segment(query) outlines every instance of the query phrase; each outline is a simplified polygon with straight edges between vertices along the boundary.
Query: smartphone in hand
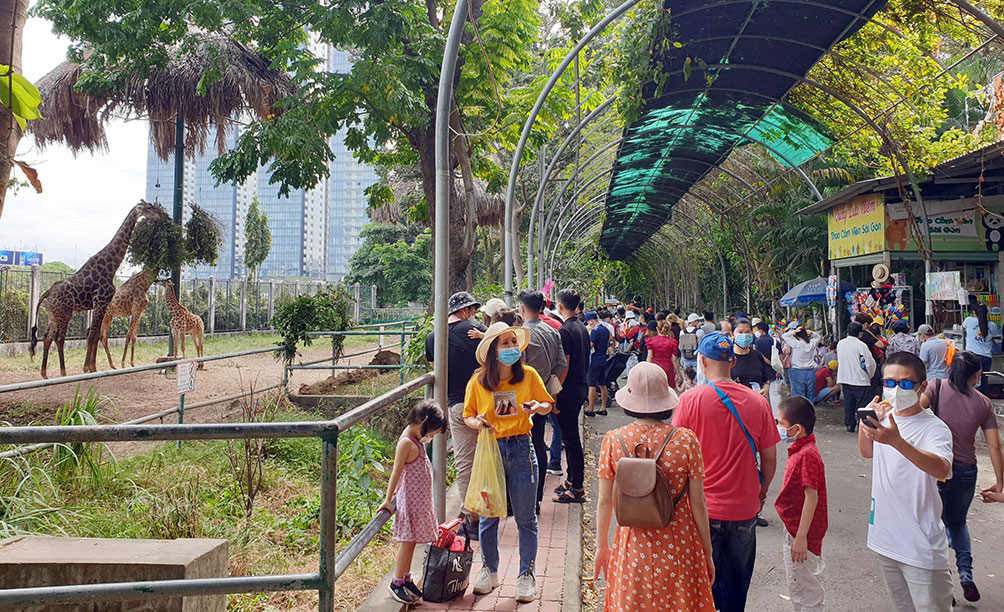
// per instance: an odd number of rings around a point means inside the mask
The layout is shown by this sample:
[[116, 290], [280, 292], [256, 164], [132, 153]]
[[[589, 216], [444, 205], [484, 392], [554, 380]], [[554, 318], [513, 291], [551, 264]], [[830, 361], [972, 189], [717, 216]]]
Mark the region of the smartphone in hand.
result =
[[876, 430], [876, 427], [870, 423], [867, 419], [867, 417], [871, 417], [873, 419], [877, 422], [881, 421], [880, 420], [875, 410], [867, 408], [859, 408], [856, 412], [858, 420], [861, 420], [862, 424]]

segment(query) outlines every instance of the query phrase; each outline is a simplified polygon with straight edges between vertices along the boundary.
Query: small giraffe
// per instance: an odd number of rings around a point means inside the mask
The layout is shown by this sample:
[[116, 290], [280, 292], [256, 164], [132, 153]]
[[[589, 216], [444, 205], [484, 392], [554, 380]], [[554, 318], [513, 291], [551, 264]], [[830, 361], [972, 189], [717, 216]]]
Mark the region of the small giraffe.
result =
[[[67, 328], [74, 312], [93, 310], [95, 315], [87, 337], [87, 350], [83, 369], [85, 373], [96, 372], [96, 357], [100, 336], [100, 328], [109, 305], [115, 293], [114, 276], [124, 258], [136, 224], [140, 217], [154, 217], [167, 218], [167, 214], [160, 206], [141, 200], [129, 213], [108, 245], [92, 257], [72, 276], [56, 283], [40, 297], [38, 308], [44, 303], [50, 317], [43, 339], [43, 357], [41, 367], [41, 377], [47, 378], [47, 360], [51, 343], [55, 341], [58, 349], [61, 375], [66, 376], [64, 349]], [[34, 356], [37, 343], [37, 324], [31, 330], [30, 354]]]
[[126, 337], [121, 366], [125, 368], [125, 360], [131, 344], [132, 349], [130, 360], [131, 366], [135, 366], [135, 346], [137, 339], [141, 317], [150, 303], [148, 292], [156, 276], [155, 271], [149, 268], [145, 268], [135, 274], [117, 289], [102, 322], [100, 339], [106, 353], [110, 367], [115, 370], [110, 353], [108, 342], [110, 328], [114, 317], [131, 317], [129, 330]]
[[190, 334], [196, 346], [198, 357], [203, 357], [203, 348], [204, 326], [202, 319], [198, 316], [192, 313], [178, 301], [175, 295], [173, 283], [168, 280], [159, 280], [155, 282], [165, 287], [167, 304], [171, 317], [170, 327], [175, 346], [175, 356], [180, 346], [181, 356], [185, 358], [185, 334]]

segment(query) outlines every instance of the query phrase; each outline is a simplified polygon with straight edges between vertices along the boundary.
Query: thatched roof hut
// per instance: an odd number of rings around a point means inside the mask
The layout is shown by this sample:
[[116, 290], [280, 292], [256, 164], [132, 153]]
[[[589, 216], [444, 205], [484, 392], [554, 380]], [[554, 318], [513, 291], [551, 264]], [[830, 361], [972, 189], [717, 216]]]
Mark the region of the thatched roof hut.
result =
[[[393, 172], [389, 178], [389, 185], [394, 195], [393, 201], [370, 210], [371, 221], [382, 223], [401, 223], [405, 221], [404, 210], [410, 207], [423, 196], [421, 177], [416, 173], [404, 168], [402, 172]], [[502, 227], [504, 219], [504, 197], [500, 194], [488, 193], [486, 182], [476, 177], [472, 194], [476, 225], [488, 227]], [[466, 196], [463, 185], [459, 180], [455, 180], [451, 199], [456, 198], [460, 201]]]
[[[247, 46], [227, 36], [216, 34], [192, 34], [189, 40], [170, 49], [168, 64], [146, 76], [136, 75], [126, 80], [123, 90], [105, 94], [82, 93], [74, 90], [83, 66], [69, 61], [63, 62], [36, 83], [42, 98], [40, 109], [44, 118], [30, 122], [29, 129], [40, 149], [52, 142], [65, 142], [74, 153], [84, 149], [91, 151], [108, 149], [104, 124], [116, 111], [146, 118], [151, 122], [155, 148], [161, 159], [168, 160], [173, 154], [175, 143], [175, 121], [179, 113], [184, 118], [186, 130], [186, 150], [189, 155], [204, 152], [210, 130], [216, 132], [216, 144], [221, 154], [226, 150], [226, 134], [235, 118], [251, 112], [262, 118], [277, 112], [276, 103], [293, 92], [294, 88], [285, 72], [272, 69], [268, 60]], [[205, 95], [197, 95], [198, 86], [204, 74], [215, 67], [221, 71], [220, 78], [206, 88]]]

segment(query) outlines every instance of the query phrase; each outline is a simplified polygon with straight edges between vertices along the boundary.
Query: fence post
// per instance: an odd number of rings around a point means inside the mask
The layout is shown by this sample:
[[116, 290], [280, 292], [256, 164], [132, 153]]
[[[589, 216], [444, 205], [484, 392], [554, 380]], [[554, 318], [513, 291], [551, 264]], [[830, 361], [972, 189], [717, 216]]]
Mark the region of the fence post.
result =
[[385, 327], [384, 325], [380, 325], [379, 329], [380, 335], [379, 334], [378, 348], [382, 350], [384, 347], [384, 335]]
[[269, 280], [269, 290], [268, 313], [268, 320], [269, 318], [268, 326], [271, 330], [271, 322], [274, 316], [275, 296], [275, 285], [274, 280]]
[[294, 297], [300, 297], [301, 293], [301, 284], [299, 280], [295, 280], [295, 290]]
[[215, 294], [215, 287], [216, 281], [215, 276], [211, 275], [209, 278], [208, 301], [207, 308], [208, 306], [207, 319], [208, 333], [211, 335], [215, 333], [215, 309], [216, 305]]
[[319, 591], [319, 612], [334, 612], [334, 606], [336, 527], [337, 479], [337, 431], [333, 434], [322, 435], [322, 468], [319, 546], [320, 550], [319, 569], [321, 584]]
[[370, 296], [371, 307], [375, 310], [377, 307], [377, 289], [376, 285], [371, 285], [370, 290]]
[[353, 286], [354, 306], [354, 314], [353, 319], [357, 326], [360, 322], [360, 310], [361, 312], [360, 303], [360, 284], [356, 282]]
[[31, 265], [31, 272], [29, 292], [28, 315], [26, 337], [30, 338], [31, 329], [37, 325], [37, 313], [41, 292], [41, 270], [38, 264]]
[[246, 331], [247, 328], [246, 324], [247, 312], [247, 289], [248, 285], [246, 276], [240, 280], [240, 321], [241, 331]]

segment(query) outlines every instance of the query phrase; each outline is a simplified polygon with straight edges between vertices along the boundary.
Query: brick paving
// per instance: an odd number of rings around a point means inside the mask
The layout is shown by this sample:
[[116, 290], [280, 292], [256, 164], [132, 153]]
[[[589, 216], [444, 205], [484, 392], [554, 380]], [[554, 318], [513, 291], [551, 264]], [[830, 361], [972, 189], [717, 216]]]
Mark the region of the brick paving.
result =
[[[517, 544], [517, 527], [512, 516], [500, 521], [499, 549], [500, 557], [499, 579], [501, 585], [488, 595], [480, 596], [474, 595], [470, 586], [464, 597], [442, 604], [423, 602], [417, 606], [417, 610], [453, 610], [543, 612], [560, 612], [562, 606], [563, 588], [566, 564], [569, 506], [551, 502], [553, 488], [559, 485], [563, 477], [549, 474], [545, 481], [545, 492], [538, 521], [538, 546], [535, 569], [538, 596], [534, 602], [519, 604], [514, 600], [519, 568], [519, 560]], [[475, 580], [482, 567], [478, 543], [471, 542], [476, 554], [471, 574], [471, 586]]]

